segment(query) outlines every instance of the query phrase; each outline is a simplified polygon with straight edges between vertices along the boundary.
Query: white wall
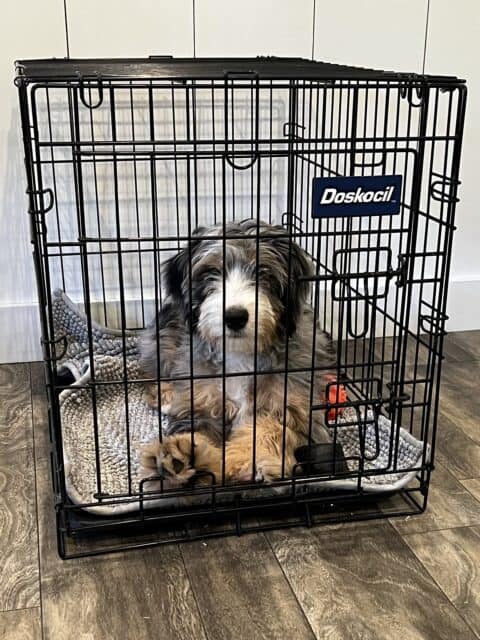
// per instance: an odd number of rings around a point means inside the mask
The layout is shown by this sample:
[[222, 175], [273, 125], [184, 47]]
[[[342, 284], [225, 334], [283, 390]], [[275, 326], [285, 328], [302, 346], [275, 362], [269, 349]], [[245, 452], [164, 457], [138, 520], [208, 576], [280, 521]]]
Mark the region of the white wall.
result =
[[[419, 72], [441, 73], [451, 73], [468, 78], [470, 91], [462, 175], [461, 202], [457, 210], [458, 231], [455, 244], [449, 310], [449, 330], [480, 328], [480, 258], [477, 246], [480, 235], [480, 219], [477, 213], [475, 196], [476, 142], [480, 143], [480, 131], [474, 115], [480, 110], [480, 72], [477, 63], [480, 34], [480, 2], [476, 0], [431, 0], [427, 19], [428, 0], [334, 0], [279, 0], [195, 0], [195, 26], [192, 0], [66, 0], [69, 50], [71, 57], [118, 56], [143, 56], [166, 53], [190, 57], [195, 52], [197, 56], [228, 56], [268, 54], [311, 57], [313, 51], [316, 59], [365, 66]], [[0, 16], [0, 242], [0, 362], [31, 360], [40, 357], [37, 316], [35, 306], [36, 295], [28, 235], [24, 178], [16, 91], [13, 85], [13, 62], [16, 58], [63, 56], [67, 53], [63, 0], [19, 0], [2, 4]]]
[[461, 173], [462, 186], [459, 194], [461, 200], [458, 206], [456, 220], [457, 228], [454, 246], [449, 300], [450, 328], [480, 329], [480, 223], [478, 189], [479, 180], [478, 161], [478, 151], [480, 143], [480, 127], [478, 115], [480, 111], [480, 69], [479, 64], [480, 42], [480, 3], [476, 0], [457, 0], [454, 4], [449, 0], [431, 0], [430, 7], [425, 72], [430, 73], [442, 73], [460, 75], [468, 80], [468, 88], [467, 111], [465, 129]]

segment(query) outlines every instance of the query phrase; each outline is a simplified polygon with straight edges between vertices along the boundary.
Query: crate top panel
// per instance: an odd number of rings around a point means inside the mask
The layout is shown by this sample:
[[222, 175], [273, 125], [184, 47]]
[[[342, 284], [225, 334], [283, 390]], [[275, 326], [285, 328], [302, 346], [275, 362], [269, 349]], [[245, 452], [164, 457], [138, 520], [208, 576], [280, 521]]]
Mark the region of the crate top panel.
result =
[[46, 59], [20, 60], [16, 62], [17, 79], [36, 82], [41, 81], [51, 82], [76, 81], [82, 78], [123, 79], [127, 80], [144, 79], [203, 80], [246, 79], [279, 80], [318, 80], [322, 81], [347, 80], [405, 81], [420, 82], [426, 81], [430, 84], [447, 84], [463, 82], [454, 76], [424, 76], [341, 65], [299, 58], [261, 57], [253, 58], [176, 58], [169, 56], [153, 56], [149, 58], [73, 59]]

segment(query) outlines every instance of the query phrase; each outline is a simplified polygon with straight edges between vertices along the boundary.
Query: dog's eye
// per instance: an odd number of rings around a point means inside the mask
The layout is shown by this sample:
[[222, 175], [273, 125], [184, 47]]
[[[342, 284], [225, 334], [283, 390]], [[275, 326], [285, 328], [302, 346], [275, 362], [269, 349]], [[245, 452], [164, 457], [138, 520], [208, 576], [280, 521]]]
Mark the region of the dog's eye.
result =
[[204, 281], [213, 280], [220, 278], [221, 274], [221, 270], [217, 268], [211, 267], [207, 268], [209, 269], [204, 269], [200, 271], [197, 275], [197, 278]]
[[183, 469], [184, 468], [184, 464], [181, 460], [174, 458], [172, 458], [172, 463], [174, 471], [176, 474], [180, 473]]
[[263, 283], [267, 287], [273, 292], [278, 293], [279, 289], [281, 288], [277, 274], [270, 269], [266, 268], [260, 267], [258, 273], [259, 282]]

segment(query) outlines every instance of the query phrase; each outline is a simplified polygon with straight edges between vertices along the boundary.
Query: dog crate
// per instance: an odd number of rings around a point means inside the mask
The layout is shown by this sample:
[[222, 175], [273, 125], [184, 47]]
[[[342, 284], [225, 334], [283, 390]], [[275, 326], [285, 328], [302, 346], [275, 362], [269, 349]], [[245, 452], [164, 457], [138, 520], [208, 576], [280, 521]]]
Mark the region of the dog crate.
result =
[[[49, 418], [53, 485], [60, 556], [70, 557], [176, 541], [296, 525], [413, 514], [425, 510], [434, 457], [447, 296], [466, 98], [465, 82], [454, 77], [393, 73], [292, 58], [220, 59], [182, 59], [154, 57], [147, 59], [20, 61], [16, 67], [24, 142], [33, 253], [38, 289]], [[145, 401], [148, 385], [161, 389], [173, 379], [167, 375], [146, 376], [138, 363], [138, 332], [153, 322], [165, 301], [164, 262], [183, 250], [191, 258], [193, 246], [212, 224], [225, 248], [232, 239], [228, 224], [250, 218], [252, 243], [260, 244], [260, 223], [273, 224], [291, 255], [297, 245], [309, 255], [314, 270], [301, 277], [313, 315], [312, 357], [303, 371], [310, 386], [306, 420], [321, 419], [332, 441], [323, 449], [308, 437], [294, 469], [266, 482], [255, 477], [256, 415], [252, 421], [252, 478], [234, 484], [214, 476], [173, 488], [162, 478], [138, 479], [139, 446], [164, 436], [165, 417]], [[318, 362], [313, 353], [323, 331], [333, 344], [333, 362]], [[285, 305], [294, 304], [288, 290], [299, 286], [297, 275], [289, 268]], [[287, 384], [294, 372], [287, 358], [277, 371]], [[256, 345], [250, 380], [262, 376]], [[322, 394], [318, 392], [313, 378], [329, 371]], [[230, 373], [220, 361], [220, 383], [225, 390]], [[259, 309], [259, 261], [252, 272]], [[190, 387], [195, 384], [194, 354], [190, 351]], [[190, 416], [191, 439], [196, 439], [195, 420]], [[286, 442], [285, 392], [282, 445]], [[293, 337], [284, 333], [284, 352]], [[223, 429], [224, 460], [228, 431]], [[187, 319], [183, 331], [194, 330]]]

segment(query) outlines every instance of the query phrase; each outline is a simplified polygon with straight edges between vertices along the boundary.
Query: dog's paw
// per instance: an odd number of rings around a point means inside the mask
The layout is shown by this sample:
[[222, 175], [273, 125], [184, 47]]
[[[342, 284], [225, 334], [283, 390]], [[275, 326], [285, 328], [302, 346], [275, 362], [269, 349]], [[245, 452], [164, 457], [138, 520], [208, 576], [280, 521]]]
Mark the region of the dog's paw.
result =
[[263, 469], [256, 466], [254, 475], [252, 478], [252, 470], [250, 464], [247, 464], [235, 469], [231, 476], [230, 475], [229, 480], [233, 482], [252, 483], [252, 482], [259, 483], [264, 483], [269, 481], [269, 479], [265, 477]]
[[162, 443], [158, 440], [143, 446], [140, 451], [140, 464], [144, 471], [141, 475], [146, 476], [145, 471], [149, 472], [148, 476], [158, 476], [163, 479], [165, 485], [169, 488], [183, 486], [195, 475], [196, 471], [190, 464], [191, 441], [189, 434], [180, 434], [166, 437]]
[[265, 458], [265, 459], [256, 461], [255, 472], [255, 481], [263, 483], [270, 483], [282, 477], [281, 461]]
[[255, 478], [255, 482], [261, 483], [265, 482], [265, 476], [262, 468], [257, 466], [256, 469]]
[[255, 482], [262, 483], [268, 483], [273, 481], [274, 477], [271, 472], [267, 465], [263, 465], [262, 463], [257, 463], [255, 469]]

